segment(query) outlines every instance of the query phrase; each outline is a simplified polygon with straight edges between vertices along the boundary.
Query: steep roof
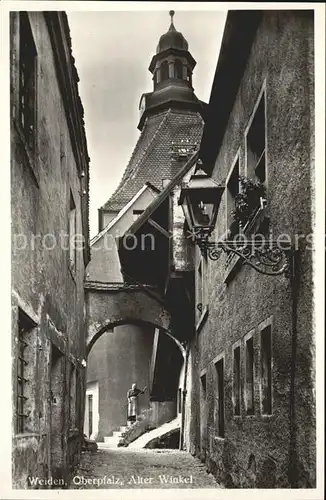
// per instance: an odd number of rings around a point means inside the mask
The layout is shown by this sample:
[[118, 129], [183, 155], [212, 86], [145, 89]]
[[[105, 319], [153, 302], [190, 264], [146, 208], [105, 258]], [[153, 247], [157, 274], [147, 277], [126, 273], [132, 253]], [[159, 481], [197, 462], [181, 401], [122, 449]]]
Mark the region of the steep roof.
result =
[[177, 163], [172, 161], [171, 154], [171, 150], [172, 142], [179, 143], [186, 140], [190, 144], [199, 144], [201, 139], [203, 124], [203, 120], [199, 113], [187, 111], [175, 111], [170, 109], [154, 116], [148, 118], [136, 144], [135, 148], [118, 187], [106, 204], [100, 208], [106, 211], [119, 211], [139, 190], [146, 182], [150, 182], [158, 189], [162, 190], [162, 179], [170, 179], [174, 178], [180, 168]]

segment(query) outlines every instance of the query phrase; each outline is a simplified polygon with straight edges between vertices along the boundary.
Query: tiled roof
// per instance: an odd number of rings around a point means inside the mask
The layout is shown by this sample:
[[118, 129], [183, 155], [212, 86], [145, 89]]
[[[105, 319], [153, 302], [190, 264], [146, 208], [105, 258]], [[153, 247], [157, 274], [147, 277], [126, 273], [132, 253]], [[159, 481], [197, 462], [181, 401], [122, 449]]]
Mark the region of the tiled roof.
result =
[[101, 209], [111, 211], [119, 211], [139, 190], [146, 182], [150, 182], [161, 191], [162, 187], [162, 179], [171, 179], [175, 177], [179, 168], [177, 162], [173, 162], [171, 156], [171, 148], [172, 142], [179, 143], [182, 141], [187, 141], [191, 144], [200, 144], [203, 126], [203, 120], [199, 113], [187, 111], [176, 111], [168, 110], [157, 115], [149, 117], [143, 129], [118, 187], [106, 204]]

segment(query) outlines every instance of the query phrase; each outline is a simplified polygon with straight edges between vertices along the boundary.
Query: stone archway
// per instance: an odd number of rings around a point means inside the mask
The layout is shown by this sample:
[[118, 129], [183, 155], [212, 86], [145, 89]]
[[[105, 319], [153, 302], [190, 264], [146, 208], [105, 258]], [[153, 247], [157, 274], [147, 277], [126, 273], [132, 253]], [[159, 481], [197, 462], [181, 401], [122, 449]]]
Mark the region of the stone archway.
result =
[[[136, 375], [135, 381], [148, 386], [148, 396], [144, 395], [142, 404], [150, 410], [149, 417], [158, 421], [163, 418], [168, 418], [169, 412], [172, 416], [174, 405], [171, 394], [177, 395], [181, 369], [185, 356], [185, 348], [173, 333], [171, 315], [164, 305], [163, 301], [154, 295], [153, 290], [146, 287], [117, 283], [111, 284], [88, 282], [86, 286], [87, 322], [87, 366], [90, 374], [88, 384], [93, 384], [97, 380], [97, 387], [94, 393], [94, 401], [100, 401], [98, 427], [97, 427], [99, 439], [106, 436], [105, 429], [116, 430], [115, 426], [124, 414], [126, 387], [126, 379]], [[167, 376], [164, 371], [170, 362]], [[113, 335], [103, 335], [111, 330]], [[114, 385], [110, 384], [111, 372]], [[108, 401], [114, 401], [106, 407]], [[130, 357], [125, 353], [130, 351]]]
[[184, 349], [179, 340], [172, 330], [172, 319], [171, 315], [164, 306], [162, 302], [153, 295], [151, 291], [136, 285], [127, 285], [123, 283], [100, 284], [93, 282], [88, 282], [85, 286], [86, 291], [87, 315], [87, 335], [86, 346], [88, 354], [94, 344], [104, 332], [115, 326], [126, 324], [148, 324], [163, 331], [175, 341], [183, 354]]

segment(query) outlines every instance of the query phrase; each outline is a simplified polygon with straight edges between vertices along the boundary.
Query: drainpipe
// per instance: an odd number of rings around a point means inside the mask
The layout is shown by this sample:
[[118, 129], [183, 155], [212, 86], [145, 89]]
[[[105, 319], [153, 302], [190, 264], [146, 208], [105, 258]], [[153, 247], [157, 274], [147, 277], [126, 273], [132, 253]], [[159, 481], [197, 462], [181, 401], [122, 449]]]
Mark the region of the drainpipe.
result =
[[297, 250], [293, 250], [291, 257], [290, 280], [292, 303], [292, 325], [291, 370], [290, 395], [290, 434], [289, 457], [288, 475], [291, 488], [298, 488], [298, 465], [296, 429], [295, 397], [295, 383], [297, 355], [297, 316], [298, 294], [299, 285], [298, 272], [298, 256], [299, 252]]
[[190, 344], [188, 341], [186, 348], [185, 356], [184, 375], [183, 393], [182, 403], [181, 422], [180, 437], [179, 446], [179, 450], [183, 450], [184, 440], [185, 415], [185, 408], [187, 389], [186, 391], [187, 385], [187, 380], [188, 362], [190, 350]]

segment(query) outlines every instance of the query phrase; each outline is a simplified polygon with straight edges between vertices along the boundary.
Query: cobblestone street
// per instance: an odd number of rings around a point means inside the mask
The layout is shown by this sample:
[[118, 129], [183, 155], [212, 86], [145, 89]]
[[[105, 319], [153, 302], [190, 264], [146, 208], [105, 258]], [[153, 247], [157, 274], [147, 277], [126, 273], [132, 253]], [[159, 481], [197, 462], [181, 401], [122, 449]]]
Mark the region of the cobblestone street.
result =
[[134, 450], [129, 450], [125, 448], [117, 449], [99, 449], [96, 453], [84, 452], [79, 466], [70, 483], [70, 489], [100, 489], [123, 488], [127, 489], [136, 488], [221, 488], [213, 477], [206, 473], [205, 465], [188, 453], [175, 450], [148, 450], [144, 449]]

